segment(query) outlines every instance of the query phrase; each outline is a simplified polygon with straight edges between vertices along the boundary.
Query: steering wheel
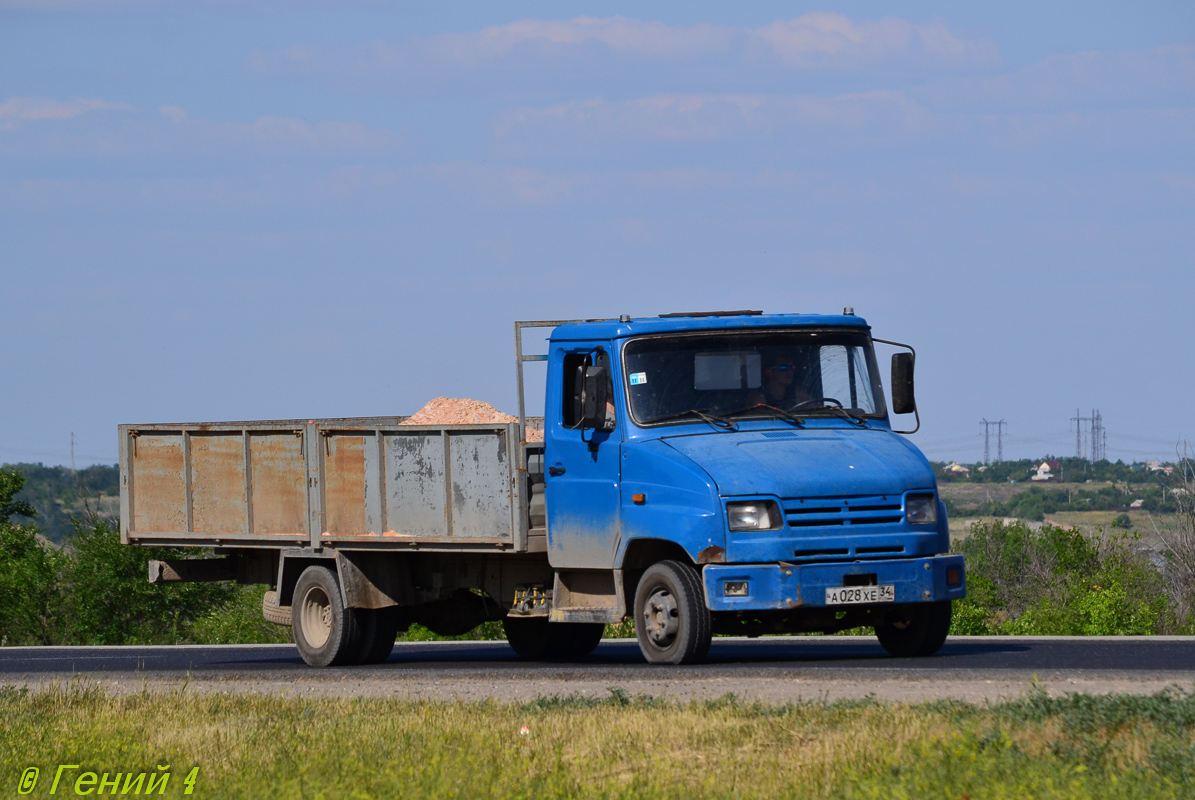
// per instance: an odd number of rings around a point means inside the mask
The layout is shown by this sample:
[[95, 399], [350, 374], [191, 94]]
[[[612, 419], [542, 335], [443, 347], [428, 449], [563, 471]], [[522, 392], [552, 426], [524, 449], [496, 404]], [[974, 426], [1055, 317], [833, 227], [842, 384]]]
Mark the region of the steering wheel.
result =
[[799, 410], [804, 407], [817, 403], [824, 405], [827, 403], [831, 403], [841, 409], [845, 407], [841, 401], [831, 397], [824, 397], [822, 398], [813, 398], [796, 404], [788, 409], [790, 412]]

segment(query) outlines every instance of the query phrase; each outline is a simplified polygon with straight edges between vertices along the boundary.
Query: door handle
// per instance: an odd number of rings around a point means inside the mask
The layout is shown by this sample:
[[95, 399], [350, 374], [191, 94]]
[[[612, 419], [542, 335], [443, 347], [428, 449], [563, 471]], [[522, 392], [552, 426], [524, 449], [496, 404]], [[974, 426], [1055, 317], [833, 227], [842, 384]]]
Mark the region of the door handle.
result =
[[548, 472], [550, 476], [556, 477], [565, 474], [566, 469], [563, 465], [557, 464], [548, 468]]

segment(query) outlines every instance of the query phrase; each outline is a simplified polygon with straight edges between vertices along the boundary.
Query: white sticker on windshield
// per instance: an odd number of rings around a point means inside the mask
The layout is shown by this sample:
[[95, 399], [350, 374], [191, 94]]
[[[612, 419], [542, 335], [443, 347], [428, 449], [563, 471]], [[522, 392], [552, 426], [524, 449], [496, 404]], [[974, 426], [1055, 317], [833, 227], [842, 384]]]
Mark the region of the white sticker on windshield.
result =
[[629, 379], [630, 385], [634, 386], [648, 383], [647, 380], [646, 372], [639, 372], [635, 373], [631, 373]]

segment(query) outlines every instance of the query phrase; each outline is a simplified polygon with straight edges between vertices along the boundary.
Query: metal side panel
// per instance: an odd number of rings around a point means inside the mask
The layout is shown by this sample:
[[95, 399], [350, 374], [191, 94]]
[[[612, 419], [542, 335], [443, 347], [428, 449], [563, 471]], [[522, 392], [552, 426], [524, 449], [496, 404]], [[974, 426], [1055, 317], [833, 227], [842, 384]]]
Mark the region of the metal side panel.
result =
[[304, 540], [316, 551], [328, 546], [371, 549], [522, 550], [526, 549], [523, 474], [517, 469], [518, 425], [400, 426], [401, 418], [358, 419], [122, 426], [122, 534], [128, 543], [193, 545], [236, 543], [246, 546], [292, 545]]
[[181, 430], [146, 433], [132, 432], [130, 464], [130, 479], [135, 491], [131, 514], [131, 531], [159, 531], [186, 532], [188, 499], [186, 494], [183, 434]]
[[325, 531], [334, 535], [361, 535], [366, 533], [366, 499], [365, 495], [366, 477], [366, 436], [360, 435], [322, 432], [321, 442], [324, 465], [324, 477]]
[[249, 488], [252, 532], [263, 534], [308, 534], [307, 490], [307, 470], [304, 458], [304, 443], [302, 431], [248, 432]]
[[450, 447], [449, 461], [451, 494], [450, 501], [451, 534], [454, 538], [487, 537], [515, 540], [512, 511], [513, 489], [511, 482], [511, 458], [518, 456], [508, 448], [505, 430], [450, 432], [447, 437]]
[[384, 460], [386, 492], [385, 509], [389, 527], [387, 533], [418, 538], [443, 538], [449, 535], [445, 498], [445, 438], [440, 431], [415, 430], [407, 431], [399, 430], [385, 432]]
[[243, 435], [220, 433], [191, 433], [189, 450], [191, 478], [190, 483], [192, 515], [192, 532], [214, 534], [248, 533], [247, 517], [248, 511], [245, 490], [246, 473]]

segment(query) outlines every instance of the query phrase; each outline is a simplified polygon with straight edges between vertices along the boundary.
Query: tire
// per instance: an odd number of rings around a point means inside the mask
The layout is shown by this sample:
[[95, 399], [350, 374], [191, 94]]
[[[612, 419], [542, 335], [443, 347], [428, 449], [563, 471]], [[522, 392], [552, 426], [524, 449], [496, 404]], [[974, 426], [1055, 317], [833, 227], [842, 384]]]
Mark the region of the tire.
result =
[[528, 660], [564, 660], [584, 657], [590, 654], [600, 642], [605, 626], [599, 623], [550, 623], [546, 617], [505, 617], [503, 621], [504, 631], [509, 644], [521, 658]]
[[277, 605], [277, 591], [271, 590], [264, 593], [262, 604], [262, 610], [264, 619], [273, 624], [284, 626], [292, 626], [292, 614], [290, 606], [281, 606]]
[[635, 596], [635, 630], [641, 652], [648, 663], [677, 665], [699, 663], [707, 656], [712, 636], [712, 619], [704, 601], [704, 594], [698, 573], [690, 565], [674, 560], [666, 560], [657, 563], [646, 570], [639, 581]]
[[944, 644], [951, 624], [952, 608], [951, 600], [930, 603], [913, 604], [892, 610], [881, 625], [874, 626], [879, 642], [892, 657], [924, 657], [934, 655]]
[[335, 666], [349, 664], [360, 655], [360, 633], [356, 615], [353, 610], [344, 607], [335, 574], [326, 567], [313, 565], [306, 568], [296, 582], [291, 607], [294, 638], [300, 654], [307, 664], [317, 667]]
[[601, 623], [556, 623], [566, 625], [572, 628], [570, 639], [564, 657], [570, 659], [584, 658], [592, 653], [600, 643], [605, 631], [605, 625]]
[[379, 664], [385, 662], [393, 650], [397, 634], [398, 622], [397, 606], [378, 609], [355, 609], [360, 635], [360, 639], [357, 653], [353, 663], [360, 664]]

